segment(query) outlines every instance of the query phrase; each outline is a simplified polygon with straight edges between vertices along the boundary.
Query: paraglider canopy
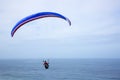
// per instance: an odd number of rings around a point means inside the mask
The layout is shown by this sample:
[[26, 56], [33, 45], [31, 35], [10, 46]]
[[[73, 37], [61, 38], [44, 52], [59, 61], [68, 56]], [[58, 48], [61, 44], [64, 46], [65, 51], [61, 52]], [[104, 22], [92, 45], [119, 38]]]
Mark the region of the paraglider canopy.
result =
[[41, 12], [39, 13], [33, 14], [22, 19], [14, 26], [11, 32], [11, 36], [13, 37], [16, 31], [23, 25], [31, 21], [38, 19], [49, 17], [55, 17], [63, 19], [68, 22], [71, 27], [71, 21], [66, 17], [58, 13], [52, 12]]

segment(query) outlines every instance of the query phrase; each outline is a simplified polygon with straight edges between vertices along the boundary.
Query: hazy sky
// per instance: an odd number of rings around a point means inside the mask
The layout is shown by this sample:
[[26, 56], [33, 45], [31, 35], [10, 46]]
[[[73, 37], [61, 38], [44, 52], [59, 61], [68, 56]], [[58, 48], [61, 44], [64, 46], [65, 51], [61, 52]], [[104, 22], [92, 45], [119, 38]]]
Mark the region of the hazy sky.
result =
[[[120, 58], [120, 0], [0, 0], [0, 44], [1, 42], [0, 49], [0, 59], [7, 58], [23, 58], [27, 59], [28, 58]], [[15, 34], [13, 38], [11, 36], [11, 31], [14, 26], [17, 22], [23, 18], [32, 14], [38, 13], [39, 12], [56, 12], [61, 14], [67, 17], [71, 20], [72, 24], [71, 28], [67, 22], [61, 19], [57, 18], [46, 18], [33, 21], [26, 24], [20, 28], [19, 29]]]

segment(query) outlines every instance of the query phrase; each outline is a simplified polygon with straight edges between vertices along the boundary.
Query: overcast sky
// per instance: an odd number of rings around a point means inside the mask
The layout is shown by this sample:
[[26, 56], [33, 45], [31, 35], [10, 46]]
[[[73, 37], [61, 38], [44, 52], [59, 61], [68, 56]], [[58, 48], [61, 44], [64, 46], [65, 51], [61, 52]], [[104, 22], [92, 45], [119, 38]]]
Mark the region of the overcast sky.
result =
[[[31, 58], [120, 58], [120, 0], [0, 0], [0, 44], [1, 42], [0, 49], [0, 59], [14, 58], [18, 59], [19, 58], [26, 58], [24, 59]], [[71, 20], [72, 25], [70, 27], [67, 22], [61, 19], [57, 18], [46, 18], [33, 21], [26, 24], [17, 30], [17, 31], [14, 36], [15, 37], [11, 37], [11, 31], [17, 22], [23, 18], [32, 14], [38, 13], [39, 12], [56, 12], [61, 14], [67, 17]]]

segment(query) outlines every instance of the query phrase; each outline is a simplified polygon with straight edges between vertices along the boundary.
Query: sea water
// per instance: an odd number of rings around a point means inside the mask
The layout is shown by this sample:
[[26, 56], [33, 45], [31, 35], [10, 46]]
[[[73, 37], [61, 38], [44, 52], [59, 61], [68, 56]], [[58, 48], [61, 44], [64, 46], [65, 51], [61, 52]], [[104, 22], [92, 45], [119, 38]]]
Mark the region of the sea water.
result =
[[10, 60], [12, 59], [7, 60], [7, 59], [5, 60], [0, 60], [0, 80], [120, 80], [120, 59], [50, 59], [50, 61], [49, 59], [50, 65], [49, 69], [45, 69], [43, 65], [43, 60], [39, 59], [22, 59], [15, 59]]

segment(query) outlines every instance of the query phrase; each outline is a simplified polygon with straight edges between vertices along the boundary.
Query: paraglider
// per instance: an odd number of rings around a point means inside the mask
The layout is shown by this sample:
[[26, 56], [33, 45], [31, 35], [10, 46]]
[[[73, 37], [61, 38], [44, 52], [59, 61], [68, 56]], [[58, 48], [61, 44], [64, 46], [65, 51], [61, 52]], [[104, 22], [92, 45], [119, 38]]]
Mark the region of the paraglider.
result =
[[46, 61], [42, 61], [45, 63], [43, 64], [46, 70], [47, 69], [49, 68], [49, 62], [45, 60]]
[[42, 12], [34, 14], [33, 14], [24, 18], [17, 23], [13, 28], [11, 32], [11, 36], [13, 37], [16, 31], [23, 25], [31, 21], [38, 19], [49, 17], [55, 17], [63, 19], [69, 23], [69, 25], [71, 25], [71, 21], [66, 17], [58, 13], [52, 12]]

